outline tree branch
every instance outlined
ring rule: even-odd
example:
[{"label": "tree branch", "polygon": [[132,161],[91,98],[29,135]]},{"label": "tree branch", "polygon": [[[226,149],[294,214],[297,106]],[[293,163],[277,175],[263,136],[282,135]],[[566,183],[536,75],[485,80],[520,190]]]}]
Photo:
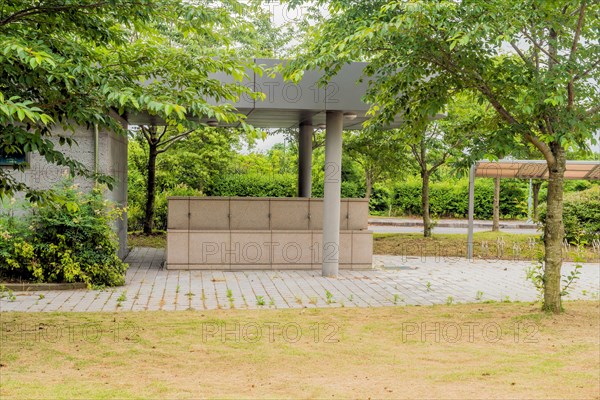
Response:
[{"label": "tree branch", "polygon": [[428,170],[428,174],[431,174],[437,170],[441,165],[445,164],[446,161],[450,153],[449,151],[447,152],[445,152],[443,156],[438,162],[433,164],[431,168]]},{"label": "tree branch", "polygon": [[160,142],[166,133],[167,131],[168,126],[164,126],[163,132],[159,135],[158,140],[158,142]]},{"label": "tree branch", "polygon": [[421,168],[423,167],[421,158],[418,151],[417,150],[416,145],[412,144],[409,144],[409,148],[410,148],[413,155],[418,164]]},{"label": "tree branch", "polygon": [[569,56],[569,61],[573,61],[576,52],[580,37],[583,24],[585,18],[586,0],[583,0],[580,7],[579,11],[579,15],[576,29],[571,48]]},{"label": "tree branch", "polygon": [[531,133],[525,133],[525,138],[539,150],[549,164],[555,164],[555,158],[549,146]]},{"label": "tree branch", "polygon": [[16,12],[4,19],[0,21],[0,26],[2,26],[15,22],[28,16],[45,13],[55,13],[64,12],[72,10],[88,9],[97,8],[101,7],[107,4],[107,2],[100,2],[87,5],[70,5],[56,6],[36,7],[32,7]]},{"label": "tree branch", "polygon": [[575,76],[572,81],[576,81],[586,76],[591,72],[598,66],[600,65],[600,59],[598,59],[589,68],[580,74],[575,75]]},{"label": "tree branch", "polygon": [[526,63],[524,64],[531,64],[531,62],[518,47],[512,40],[510,43],[513,48],[517,53],[521,59]]},{"label": "tree branch", "polygon": [[596,113],[600,112],[600,105],[598,105],[596,106],[591,108],[587,110],[586,109],[585,115],[587,116],[591,116]]},{"label": "tree branch", "polygon": [[166,146],[159,152],[161,153],[167,150],[173,144],[179,140],[187,136],[193,132],[195,130],[190,130],[175,136],[161,143],[159,143],[157,147],[161,147]]},{"label": "tree branch", "polygon": [[519,125],[519,123],[513,115],[507,110],[502,106],[486,83],[482,82],[478,87],[478,89],[488,100],[492,106],[500,115],[504,119],[511,125]]},{"label": "tree branch", "polygon": [[541,51],[557,64],[560,64],[559,60],[556,58],[549,52],[545,49],[533,38],[524,30],[522,30],[523,35],[533,43],[535,47]]},{"label": "tree branch", "polygon": [[142,126],[141,129],[144,136],[148,143],[150,144],[152,140],[151,139],[144,126]]},{"label": "tree branch", "polygon": [[[579,11],[579,15],[576,29],[570,51],[569,58],[569,64],[573,63],[577,49],[585,16],[586,0],[583,0],[580,7]],[[575,77],[573,76],[570,80],[567,86],[568,100],[567,107],[570,111],[573,107],[575,95],[574,86],[574,81]]]}]

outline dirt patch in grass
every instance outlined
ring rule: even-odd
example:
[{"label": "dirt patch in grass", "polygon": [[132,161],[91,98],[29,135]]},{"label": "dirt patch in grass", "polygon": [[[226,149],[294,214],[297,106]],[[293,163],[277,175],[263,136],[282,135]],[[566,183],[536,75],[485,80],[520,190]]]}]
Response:
[{"label": "dirt patch in grass", "polygon": [[[404,234],[374,234],[374,254],[390,255],[454,257],[467,257],[467,234],[435,234],[430,238],[424,238],[422,234],[412,233]],[[519,234],[512,234],[500,232],[479,232],[474,234],[474,246],[473,253],[475,258],[484,259],[534,260],[544,255],[544,248],[539,235]],[[581,256],[586,262],[596,262],[600,260],[600,254],[596,253],[590,248],[585,248]],[[564,261],[574,261],[577,255],[575,246],[571,246],[569,250],[563,249]]]},{"label": "dirt patch in grass", "polygon": [[166,248],[166,232],[159,231],[154,233],[151,235],[146,235],[141,232],[128,232],[128,246],[132,248],[135,247],[165,248]]},{"label": "dirt patch in grass", "polygon": [[551,317],[539,312],[539,305],[520,303],[477,304],[448,306],[347,309],[260,310],[247,311],[234,310],[122,313],[2,313],[2,350],[0,356],[0,398],[233,398],[455,398],[557,398],[598,399],[600,371],[599,302],[566,302],[566,313]]}]

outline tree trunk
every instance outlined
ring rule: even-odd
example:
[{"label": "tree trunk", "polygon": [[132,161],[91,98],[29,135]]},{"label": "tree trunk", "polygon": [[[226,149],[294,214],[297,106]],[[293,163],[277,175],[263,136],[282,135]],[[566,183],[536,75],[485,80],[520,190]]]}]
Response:
[{"label": "tree trunk", "polygon": [[365,173],[366,183],[366,187],[365,198],[369,200],[372,193],[372,178],[370,173],[366,168]]},{"label": "tree trunk", "polygon": [[547,208],[544,235],[545,249],[544,282],[544,299],[543,310],[558,313],[562,311],[561,300],[561,289],[562,245],[564,236],[563,213],[563,197],[564,175],[566,167],[566,163],[564,151],[558,143],[553,142],[551,145],[552,152],[555,158],[555,162],[548,165],[549,169]]},{"label": "tree trunk", "polygon": [[431,237],[431,233],[432,227],[430,216],[429,193],[429,173],[425,171],[421,171],[422,183],[422,210],[424,230],[424,237]]},{"label": "tree trunk", "polygon": [[148,166],[147,185],[145,214],[143,230],[144,234],[149,235],[153,233],[154,211],[156,184],[156,161],[158,153],[155,144],[149,142],[149,153]]},{"label": "tree trunk", "polygon": [[538,221],[539,219],[538,211],[539,199],[539,192],[541,188],[542,182],[538,181],[534,181],[534,182],[532,186],[533,198],[533,217],[534,221]]},{"label": "tree trunk", "polygon": [[500,178],[496,177],[494,180],[494,187],[493,210],[493,220],[492,231],[495,232],[499,231],[499,227],[500,209],[499,205],[500,201]]}]

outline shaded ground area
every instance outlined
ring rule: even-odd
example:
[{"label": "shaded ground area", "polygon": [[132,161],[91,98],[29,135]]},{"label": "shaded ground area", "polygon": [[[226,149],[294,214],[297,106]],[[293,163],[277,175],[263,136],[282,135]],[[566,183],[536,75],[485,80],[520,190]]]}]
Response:
[{"label": "shaded ground area", "polygon": [[540,315],[538,305],[518,303],[475,304],[427,307],[387,307],[363,309],[237,310],[190,311],[178,313],[149,312],[137,313],[2,313],[2,351],[0,355],[0,398],[216,398],[415,398],[448,399],[483,398],[490,399],[525,398],[598,399],[600,362],[598,357],[599,339],[599,307],[597,301],[566,302],[566,312],[558,316]]},{"label": "shaded ground area", "polygon": [[[5,311],[111,311],[235,309],[341,307],[373,307],[403,305],[423,305],[494,301],[533,301],[538,296],[532,284],[525,279],[525,270],[531,263],[490,259],[471,262],[459,257],[374,256],[374,270],[356,271],[341,271],[338,279],[322,278],[320,270],[304,271],[287,270],[283,271],[183,271],[163,269],[164,249],[134,248],[126,261],[130,264],[125,286],[103,290],[82,290],[15,292],[13,298],[5,297],[0,300],[0,310]],[[599,264],[585,264],[581,270],[581,276],[574,284],[567,299],[598,299],[600,288]],[[570,272],[575,266],[568,262],[563,269],[563,274]]]}]

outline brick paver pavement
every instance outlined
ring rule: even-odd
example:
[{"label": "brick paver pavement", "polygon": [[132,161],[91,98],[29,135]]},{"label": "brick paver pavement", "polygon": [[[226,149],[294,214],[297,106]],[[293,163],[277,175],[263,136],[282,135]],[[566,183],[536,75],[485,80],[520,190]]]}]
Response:
[{"label": "brick paver pavement", "polygon": [[[522,261],[484,260],[470,261],[457,258],[374,256],[374,269],[361,271],[341,271],[337,279],[320,277],[320,271],[293,270],[275,271],[170,271],[163,269],[164,251],[159,249],[135,248],[126,260],[129,264],[125,286],[103,290],[84,290],[16,292],[14,300],[7,297],[0,299],[0,311],[132,311],[155,310],[289,308],[316,307],[370,307],[404,305],[423,305],[488,301],[533,301],[537,295],[531,282],[525,280],[525,269],[532,263]],[[574,284],[567,299],[598,299],[600,288],[600,264],[583,264],[580,277]],[[564,275],[574,268],[573,263],[566,263],[563,268]]]}]

